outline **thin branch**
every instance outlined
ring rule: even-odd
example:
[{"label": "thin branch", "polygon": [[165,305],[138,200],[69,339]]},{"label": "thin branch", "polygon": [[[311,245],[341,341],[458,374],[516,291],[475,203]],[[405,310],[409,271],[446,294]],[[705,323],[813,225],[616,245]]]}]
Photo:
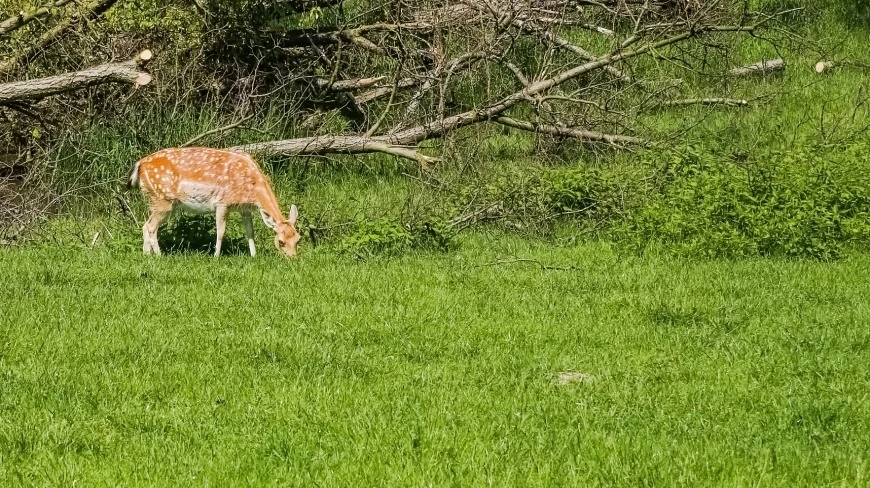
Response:
[{"label": "thin branch", "polygon": [[718,98],[696,98],[692,99],[687,99],[666,101],[659,104],[659,106],[665,107],[678,106],[701,105],[709,106],[720,105],[735,107],[744,107],[749,105],[749,101],[744,99]]},{"label": "thin branch", "polygon": [[606,134],[598,132],[549,125],[526,121],[519,120],[508,117],[498,117],[493,120],[503,125],[517,129],[532,132],[574,138],[590,142],[601,142],[613,145],[648,145],[649,143],[642,139],[630,136]]}]

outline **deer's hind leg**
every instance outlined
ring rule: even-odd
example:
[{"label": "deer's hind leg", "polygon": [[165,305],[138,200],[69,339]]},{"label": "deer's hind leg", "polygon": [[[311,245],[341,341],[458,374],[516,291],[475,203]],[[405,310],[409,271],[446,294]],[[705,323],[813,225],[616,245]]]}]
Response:
[{"label": "deer's hind leg", "polygon": [[228,212],[227,206],[223,205],[218,205],[216,208],[216,234],[215,257],[220,256],[222,245],[222,241],[225,233],[226,225],[226,219]]},{"label": "deer's hind leg", "polygon": [[147,255],[153,253],[160,256],[161,252],[158,243],[157,232],[160,225],[172,212],[172,202],[162,199],[155,199],[150,202],[150,215],[143,227],[143,253]]}]

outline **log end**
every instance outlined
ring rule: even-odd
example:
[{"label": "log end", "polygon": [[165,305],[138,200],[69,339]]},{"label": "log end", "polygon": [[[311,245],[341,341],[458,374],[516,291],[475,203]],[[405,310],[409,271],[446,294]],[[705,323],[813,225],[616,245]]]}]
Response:
[{"label": "log end", "polygon": [[147,49],[141,52],[136,56],[135,60],[140,66],[145,64],[149,62],[153,57],[153,52]]},{"label": "log end", "polygon": [[152,77],[149,73],[140,73],[136,78],[133,83],[137,86],[142,86],[147,85],[151,82],[153,78]]},{"label": "log end", "polygon": [[831,61],[820,60],[820,61],[816,63],[814,69],[817,74],[821,74],[831,69],[835,66],[835,63]]}]

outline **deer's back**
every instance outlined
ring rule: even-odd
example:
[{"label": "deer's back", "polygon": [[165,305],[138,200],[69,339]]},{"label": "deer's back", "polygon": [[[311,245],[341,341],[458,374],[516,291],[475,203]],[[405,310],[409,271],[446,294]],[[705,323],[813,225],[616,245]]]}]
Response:
[{"label": "deer's back", "polygon": [[178,148],[163,150],[150,155],[139,161],[138,166],[139,186],[149,198],[170,201],[189,210],[205,212],[214,210],[217,205],[238,206],[247,206],[257,201],[258,194],[267,183],[257,163],[247,154],[207,148]]}]

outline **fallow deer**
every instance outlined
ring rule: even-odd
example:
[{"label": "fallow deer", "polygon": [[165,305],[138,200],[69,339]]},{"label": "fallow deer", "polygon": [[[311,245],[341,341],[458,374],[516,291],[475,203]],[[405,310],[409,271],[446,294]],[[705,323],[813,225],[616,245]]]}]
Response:
[{"label": "fallow deer", "polygon": [[215,212],[217,237],[214,256],[219,256],[226,225],[227,214],[232,211],[241,213],[251,256],[255,256],[256,252],[253,236],[252,210],[258,208],[264,223],[276,233],[274,242],[277,248],[287,256],[295,256],[300,236],[295,226],[298,214],[296,206],[292,204],[288,217],[284,218],[268,179],[254,159],[246,153],[205,148],[173,148],[162,150],[145,157],[135,164],[129,182],[129,188],[139,187],[149,204],[150,215],[143,227],[143,252],[160,254],[157,237],[158,226],[176,209],[196,213]]}]

